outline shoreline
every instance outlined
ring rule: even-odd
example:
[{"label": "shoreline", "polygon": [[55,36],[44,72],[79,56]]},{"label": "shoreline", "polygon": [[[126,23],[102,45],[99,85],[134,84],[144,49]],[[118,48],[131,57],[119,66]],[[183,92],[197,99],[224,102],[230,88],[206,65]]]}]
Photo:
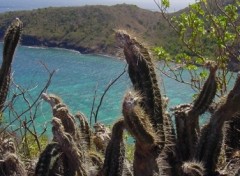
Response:
[{"label": "shoreline", "polygon": [[[113,59],[122,60],[124,60],[124,58],[116,55],[112,55],[107,53],[106,54],[93,52],[88,52],[84,53],[84,52],[82,53],[79,49],[72,47],[73,48],[69,47],[70,48],[66,47],[52,46],[43,45],[45,46],[41,45],[32,45],[24,44],[21,42],[17,45],[30,48],[43,49],[49,49],[64,50],[80,54],[85,55],[92,55],[101,56]],[[0,40],[1,45],[2,44],[4,43],[3,40]]]},{"label": "shoreline", "polygon": [[23,46],[24,47],[40,49],[42,48],[43,49],[51,49],[62,50],[69,51],[75,53],[77,53],[83,55],[90,55],[101,56],[113,59],[122,60],[124,60],[124,58],[123,58],[109,54],[97,53],[92,52],[86,53],[81,53],[80,51],[73,48],[71,49],[72,48],[57,47],[45,46],[41,46],[33,45],[35,46],[28,45],[24,45],[20,43],[19,45]]}]

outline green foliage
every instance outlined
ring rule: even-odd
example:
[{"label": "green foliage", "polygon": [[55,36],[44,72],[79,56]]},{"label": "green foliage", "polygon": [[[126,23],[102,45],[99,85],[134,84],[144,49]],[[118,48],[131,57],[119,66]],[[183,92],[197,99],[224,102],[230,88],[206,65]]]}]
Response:
[{"label": "green foliage", "polygon": [[161,0],[161,2],[163,6],[163,7],[168,8],[170,7],[170,3],[169,0]]},{"label": "green foliage", "polygon": [[167,53],[165,49],[162,47],[157,47],[153,49],[154,53],[157,55],[159,60],[164,60],[168,61],[170,59],[169,54],[170,53]]},{"label": "green foliage", "polygon": [[134,158],[135,144],[126,144],[126,152],[125,156],[126,154],[126,159],[131,162],[132,162]]},{"label": "green foliage", "polygon": [[0,113],[0,126],[2,124],[4,119],[3,114],[4,113]]},{"label": "green foliage", "polygon": [[[188,9],[179,14],[174,15],[170,20],[166,15],[166,10],[169,6],[168,1],[161,1],[160,9],[163,15],[168,21],[172,28],[177,34],[181,43],[182,48],[172,55],[170,55],[172,59],[165,59],[165,61],[170,61],[179,64],[183,64],[181,68],[188,70],[192,81],[197,81],[201,86],[201,80],[206,78],[206,74],[203,72],[199,74],[195,74],[198,69],[196,66],[204,66],[210,59],[217,63],[219,70],[218,76],[222,86],[220,90],[221,94],[226,92],[227,75],[229,63],[233,62],[238,62],[238,50],[240,22],[239,19],[239,1],[224,1],[220,3],[220,1],[213,2],[209,0],[199,0],[197,3],[190,5]],[[163,60],[161,52],[158,52],[164,50],[164,56],[168,55],[171,51],[164,47],[164,49],[160,47],[162,49],[156,48],[154,51],[160,60]],[[176,79],[181,82],[186,82],[177,78]],[[194,87],[198,89],[202,86]],[[175,75],[180,74],[175,72]]]},{"label": "green foliage", "polygon": [[126,150],[125,148],[126,152],[125,150],[126,159],[131,162],[133,161],[135,148],[135,144],[133,143],[133,139],[128,131],[127,131],[125,132],[124,133],[124,138],[126,142],[125,146]]},{"label": "green foliage", "polygon": [[30,158],[34,158],[38,157],[41,152],[42,152],[41,150],[45,148],[47,146],[48,142],[48,137],[45,135],[43,135],[38,138],[38,142],[39,142],[41,148],[39,150],[39,147],[35,137],[31,134],[27,134],[25,135],[27,136],[23,137],[22,142],[20,146],[20,153],[23,154],[24,157]]}]

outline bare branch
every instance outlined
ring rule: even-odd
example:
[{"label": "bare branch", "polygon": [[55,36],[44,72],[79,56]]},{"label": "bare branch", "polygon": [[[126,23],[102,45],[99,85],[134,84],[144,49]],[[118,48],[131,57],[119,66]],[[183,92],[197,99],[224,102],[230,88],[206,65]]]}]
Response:
[{"label": "bare branch", "polygon": [[104,92],[101,97],[100,101],[95,114],[95,124],[97,122],[97,118],[99,110],[102,104],[102,102],[104,98],[104,97],[113,84],[123,75],[124,75],[124,74],[126,71],[127,65],[125,65],[125,67],[123,71],[118,77],[111,81],[110,82],[104,91]]},{"label": "bare branch", "polygon": [[[10,126],[18,120],[25,114],[30,111],[31,111],[31,110],[37,103],[41,98],[42,93],[46,92],[46,91],[48,88],[51,82],[53,76],[56,71],[57,70],[50,71],[44,63],[41,63],[47,71],[49,74],[48,80],[47,81],[45,85],[38,95],[36,99],[35,99],[31,105],[28,101],[28,100],[25,99],[26,102],[28,102],[27,105],[28,103],[28,108],[24,110],[24,111],[19,114],[15,114],[17,115],[15,119],[13,120],[0,131],[0,135],[3,132]],[[19,86],[17,85],[18,90],[22,93],[18,94],[18,96],[23,95],[21,96],[25,96],[26,90],[19,89]],[[12,100],[14,100],[15,99],[17,95],[13,94]],[[12,102],[11,100],[8,104],[10,105]]]},{"label": "bare branch", "polygon": [[98,84],[96,84],[95,91],[94,90],[94,95],[92,105],[90,116],[90,127],[92,123],[92,115],[94,115],[95,117],[94,111],[93,113],[95,104],[97,90],[98,86]]}]

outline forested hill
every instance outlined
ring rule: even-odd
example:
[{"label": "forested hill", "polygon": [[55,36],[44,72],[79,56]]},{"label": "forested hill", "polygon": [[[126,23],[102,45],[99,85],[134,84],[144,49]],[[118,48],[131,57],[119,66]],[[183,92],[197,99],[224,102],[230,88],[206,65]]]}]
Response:
[{"label": "forested hill", "polygon": [[21,43],[25,45],[50,46],[68,48],[79,50],[83,53],[99,53],[103,54],[116,55],[118,48],[115,43],[114,36],[114,29],[125,29],[134,33],[151,46],[162,45],[173,45],[176,43],[169,30],[168,24],[163,20],[160,13],[141,9],[134,5],[130,5],[122,4],[123,5],[107,6],[84,6],[80,7],[48,8],[27,11],[11,12],[0,14],[0,38],[3,39],[4,32],[13,19],[17,17],[23,21],[24,25],[23,37]]}]

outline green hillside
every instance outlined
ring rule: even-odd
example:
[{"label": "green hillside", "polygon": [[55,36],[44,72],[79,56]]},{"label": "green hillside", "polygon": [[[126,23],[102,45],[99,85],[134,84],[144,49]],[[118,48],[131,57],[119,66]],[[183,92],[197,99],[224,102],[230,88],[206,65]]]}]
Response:
[{"label": "green hillside", "polygon": [[75,7],[53,8],[47,8],[28,11],[11,12],[0,14],[0,38],[3,38],[3,32],[13,19],[17,17],[23,21],[24,27],[23,35],[21,43],[27,45],[48,46],[69,48],[78,50],[84,53],[97,53],[113,55],[117,55],[118,51],[118,48],[115,43],[114,36],[114,29],[125,29],[133,33],[141,38],[141,40],[151,46],[162,45],[175,50],[177,44],[175,40],[174,33],[170,31],[168,25],[164,19],[163,20],[160,13],[141,9],[133,5],[121,4],[123,5],[107,6],[91,6]]}]

